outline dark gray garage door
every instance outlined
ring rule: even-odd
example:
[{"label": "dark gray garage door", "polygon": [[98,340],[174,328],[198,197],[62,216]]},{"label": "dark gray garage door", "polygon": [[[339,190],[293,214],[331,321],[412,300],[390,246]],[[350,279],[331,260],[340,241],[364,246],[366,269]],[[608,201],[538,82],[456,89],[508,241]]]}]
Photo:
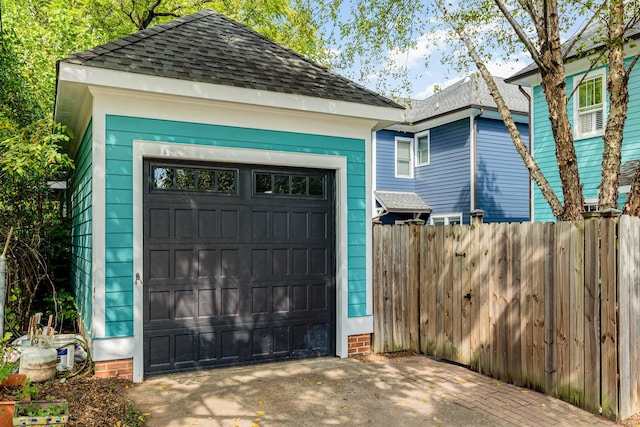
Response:
[{"label": "dark gray garage door", "polygon": [[144,164],[146,180],[144,200],[144,370],[146,375],[262,361],[319,356],[335,354],[335,252],[333,172],[303,169],[191,163],[179,164],[148,160]]}]

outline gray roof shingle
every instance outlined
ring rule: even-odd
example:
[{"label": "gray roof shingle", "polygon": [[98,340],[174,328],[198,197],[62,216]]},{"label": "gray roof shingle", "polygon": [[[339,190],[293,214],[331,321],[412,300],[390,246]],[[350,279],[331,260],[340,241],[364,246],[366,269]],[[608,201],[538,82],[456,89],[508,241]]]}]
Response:
[{"label": "gray roof shingle", "polygon": [[[462,80],[423,100],[412,99],[407,104],[406,120],[409,124],[418,122],[470,107],[498,109],[484,81],[477,73]],[[503,78],[495,77],[493,78],[511,111],[529,114],[529,101],[520,91],[518,86],[505,83]]]},{"label": "gray roof shingle", "polygon": [[379,203],[389,212],[419,212],[430,213],[433,209],[419,196],[413,192],[381,191],[375,191],[375,196]]},{"label": "gray roof shingle", "polygon": [[402,108],[398,104],[343,77],[240,24],[212,10],[205,10],[153,27],[86,51],[77,53],[61,60],[61,62],[176,79],[307,96],[383,107]]},{"label": "gray roof shingle", "polygon": [[[597,25],[592,25],[585,30],[581,35],[579,42],[573,44],[577,36],[572,37],[563,44],[563,53],[573,42],[572,50],[565,54],[566,59],[565,62],[568,62],[578,57],[579,53],[583,54],[601,49],[604,45],[602,41],[602,37],[598,35],[601,27]],[[533,62],[506,79],[507,82],[513,82],[519,79],[539,73],[537,63]],[[639,22],[626,31],[626,37],[632,40],[640,38],[640,24]]]},{"label": "gray roof shingle", "polygon": [[640,159],[633,159],[635,160],[630,160],[626,162],[621,166],[620,175],[619,186],[624,186],[631,185],[634,176],[637,169],[640,164]]}]

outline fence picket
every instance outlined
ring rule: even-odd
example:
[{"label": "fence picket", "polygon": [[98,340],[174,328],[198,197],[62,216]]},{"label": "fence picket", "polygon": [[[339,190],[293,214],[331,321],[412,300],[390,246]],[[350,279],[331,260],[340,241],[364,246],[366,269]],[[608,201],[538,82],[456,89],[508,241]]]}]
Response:
[{"label": "fence picket", "polygon": [[625,417],[640,410],[640,367],[635,361],[640,360],[640,218],[594,218],[575,223],[483,224],[471,226],[375,226],[373,231],[374,327],[373,349],[377,352],[411,349],[470,365],[474,369],[502,380],[525,385],[553,394],[584,408],[611,418]]},{"label": "fence picket", "polygon": [[585,342],[584,363],[585,372],[590,373],[589,381],[585,380],[584,403],[584,408],[592,412],[598,412],[600,408],[601,371],[600,366],[600,295],[599,274],[600,270],[599,243],[599,229],[600,221],[596,219],[587,219],[585,223],[585,237],[584,256],[585,260],[584,273],[584,338]]},{"label": "fence picket", "polygon": [[616,286],[616,224],[615,219],[601,219],[600,236],[601,248],[600,253],[601,307],[601,364],[602,368],[601,403],[603,415],[611,418],[617,415],[618,386],[617,369],[617,334],[616,307],[617,303]]},{"label": "fence picket", "polygon": [[584,222],[573,222],[571,226],[569,267],[570,279],[570,285],[569,308],[570,312],[569,335],[569,347],[570,365],[569,382],[570,390],[569,401],[578,406],[583,406],[584,400],[584,307]]}]

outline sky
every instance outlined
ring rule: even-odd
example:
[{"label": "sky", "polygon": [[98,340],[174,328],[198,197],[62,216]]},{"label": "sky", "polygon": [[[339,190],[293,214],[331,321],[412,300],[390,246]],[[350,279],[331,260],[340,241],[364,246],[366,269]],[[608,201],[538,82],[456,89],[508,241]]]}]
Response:
[{"label": "sky", "polygon": [[[392,51],[386,52],[386,56],[397,67],[407,67],[411,87],[407,90],[401,90],[399,96],[406,96],[416,99],[423,99],[432,95],[435,87],[444,88],[463,79],[469,74],[478,71],[472,64],[467,72],[454,70],[450,64],[442,64],[441,60],[444,55],[453,55],[451,48],[441,41],[446,38],[443,31],[436,32],[420,36],[414,48],[406,52]],[[532,62],[529,53],[524,51],[506,58],[502,52],[494,52],[494,60],[486,62],[489,71],[495,76],[506,78],[512,75]],[[388,95],[378,84],[378,76],[374,74],[367,76],[363,79],[358,78],[358,72],[349,69],[345,75],[370,89]],[[576,17],[574,27],[562,35],[563,42],[578,31],[585,21],[583,17]],[[400,87],[401,83],[397,79],[391,81],[390,87]],[[428,64],[425,66],[425,57],[429,58]],[[341,20],[349,18],[342,15]]]}]

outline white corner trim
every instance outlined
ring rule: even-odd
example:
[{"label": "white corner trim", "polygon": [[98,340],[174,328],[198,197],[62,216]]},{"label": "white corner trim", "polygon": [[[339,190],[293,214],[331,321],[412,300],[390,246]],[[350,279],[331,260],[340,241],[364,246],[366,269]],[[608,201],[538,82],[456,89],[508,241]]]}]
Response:
[{"label": "white corner trim", "polygon": [[469,139],[470,145],[469,150],[470,160],[470,207],[469,211],[472,211],[476,209],[476,160],[477,134],[477,126],[476,124],[477,110],[471,110],[469,118]]},{"label": "white corner trim", "polygon": [[[347,350],[348,331],[353,319],[348,319],[348,284],[347,185],[347,158],[342,156],[336,156],[270,151],[268,155],[262,150],[232,148],[175,143],[133,140],[133,194],[134,274],[144,272],[143,257],[143,162],[144,158],[166,158],[186,160],[198,160],[212,162],[223,162],[277,166],[294,166],[306,168],[334,169],[336,176],[336,313],[336,353],[340,355]],[[133,381],[138,382],[143,381],[144,371],[143,324],[143,285],[134,285],[134,332],[132,353],[134,360]]]},{"label": "white corner trim", "polygon": [[92,356],[94,361],[105,361],[131,358],[134,352],[133,350],[136,344],[133,337],[120,337],[116,338],[92,339],[92,345],[93,351]]},{"label": "white corner trim", "polygon": [[92,269],[92,275],[93,313],[91,325],[93,338],[102,338],[106,336],[106,290],[105,275],[106,211],[106,184],[105,180],[106,154],[105,148],[106,144],[106,124],[105,115],[94,106],[94,114],[92,134]]}]

